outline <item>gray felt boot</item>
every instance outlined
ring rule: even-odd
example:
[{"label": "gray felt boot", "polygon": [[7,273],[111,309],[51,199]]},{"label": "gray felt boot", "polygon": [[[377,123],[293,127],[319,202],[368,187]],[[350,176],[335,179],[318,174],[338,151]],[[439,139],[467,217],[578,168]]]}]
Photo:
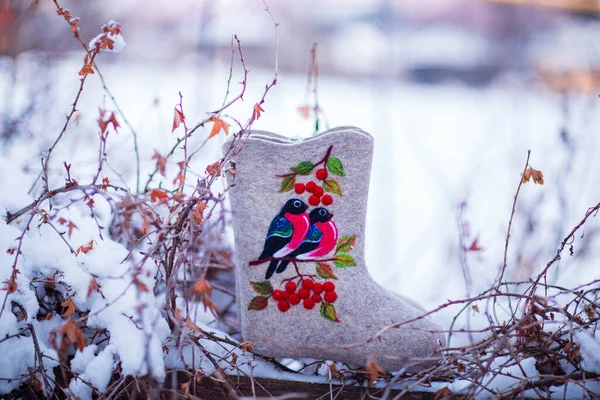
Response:
[{"label": "gray felt boot", "polygon": [[[364,366],[370,357],[387,370],[407,369],[413,371],[433,363],[444,340],[443,335],[433,332],[441,329],[427,317],[397,328],[385,329],[391,325],[415,319],[425,312],[414,302],[388,292],[372,280],[365,265],[363,249],[367,200],[373,149],[373,137],[360,129],[348,127],[331,130],[309,139],[295,141],[267,132],[252,132],[240,152],[233,157],[236,172],[228,174],[235,243],[238,300],[242,316],[242,332],[244,339],[252,341],[255,351],[268,356],[335,360]],[[223,149],[230,149],[227,141]]]}]

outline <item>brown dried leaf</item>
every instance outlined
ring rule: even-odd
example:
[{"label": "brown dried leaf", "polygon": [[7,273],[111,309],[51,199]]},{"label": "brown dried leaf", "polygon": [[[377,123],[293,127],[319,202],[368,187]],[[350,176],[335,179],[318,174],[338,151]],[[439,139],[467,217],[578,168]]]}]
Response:
[{"label": "brown dried leaf", "polygon": [[445,387],[436,391],[434,394],[434,400],[440,400],[450,398],[454,395],[453,394],[451,390],[449,388]]},{"label": "brown dried leaf", "polygon": [[201,226],[203,224],[204,220],[203,212],[207,208],[207,204],[200,200],[199,199],[194,209],[192,216],[193,221],[197,224]]},{"label": "brown dried leaf", "polygon": [[65,339],[65,335],[68,340],[69,344],[73,344],[73,345],[82,352],[86,345],[86,340],[84,335],[79,326],[70,318],[66,323],[61,326],[59,330],[60,333],[63,337],[63,341]]},{"label": "brown dried leaf", "polygon": [[94,71],[91,64],[87,63],[83,65],[83,66],[79,72],[79,76],[84,76],[90,74],[94,74]]},{"label": "brown dried leaf", "polygon": [[370,358],[367,363],[366,368],[366,373],[369,378],[369,386],[371,386],[376,382],[378,378],[386,375],[386,371],[381,368],[374,360],[375,359]]},{"label": "brown dried leaf", "polygon": [[76,310],[76,306],[71,297],[68,297],[68,299],[61,303],[61,306],[66,309],[66,310],[62,312],[61,316],[66,317],[73,315]]},{"label": "brown dried leaf", "polygon": [[210,296],[212,293],[212,287],[208,280],[201,278],[193,285],[193,291],[197,293],[198,295],[202,296],[206,295]]},{"label": "brown dried leaf", "polygon": [[174,116],[172,129],[172,133],[185,121],[185,117],[182,111],[180,111],[176,106],[174,109]]},{"label": "brown dried leaf", "polygon": [[88,287],[87,298],[88,300],[94,291],[99,292],[99,286],[95,278],[93,278],[90,282]]},{"label": "brown dried leaf", "polygon": [[184,395],[188,398],[190,397],[190,387],[191,381],[187,381],[189,382],[183,383],[180,386],[180,388]]},{"label": "brown dried leaf", "polygon": [[28,381],[34,391],[37,392],[42,390],[42,382],[38,379],[34,373],[30,373]]},{"label": "brown dried leaf", "polygon": [[162,175],[166,177],[166,168],[167,158],[162,156],[156,151],[152,158],[157,160],[156,163],[156,171],[157,171]]},{"label": "brown dried leaf", "polygon": [[206,170],[209,175],[215,177],[219,173],[219,169],[221,165],[221,160],[218,161],[206,167]]},{"label": "brown dried leaf", "polygon": [[188,316],[186,319],[186,325],[191,331],[202,334],[205,333],[205,332],[192,322],[190,318]]},{"label": "brown dried leaf", "polygon": [[530,178],[532,178],[534,183],[537,184],[543,185],[544,183],[543,173],[541,171],[533,169],[532,167],[528,167],[525,171],[522,176],[522,182],[525,183],[525,182],[529,182]]},{"label": "brown dried leaf", "polygon": [[139,291],[144,292],[149,292],[149,289],[147,285],[143,282],[136,276],[133,281],[134,285],[135,284]]},{"label": "brown dried leaf", "polygon": [[532,169],[532,173],[531,175],[533,180],[535,184],[538,184],[543,185],[544,183],[543,174],[542,172],[538,170]]}]

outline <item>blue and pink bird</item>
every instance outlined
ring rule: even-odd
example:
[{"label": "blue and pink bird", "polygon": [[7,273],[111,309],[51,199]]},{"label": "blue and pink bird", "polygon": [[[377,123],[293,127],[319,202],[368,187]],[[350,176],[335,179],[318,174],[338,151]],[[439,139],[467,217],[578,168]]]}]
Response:
[{"label": "blue and pink bird", "polygon": [[269,279],[275,272],[280,273],[284,272],[291,260],[279,260],[282,258],[287,258],[301,260],[314,260],[322,258],[335,248],[338,237],[337,225],[330,219],[334,216],[326,209],[322,207],[315,208],[308,215],[306,211],[309,207],[301,200],[294,198],[289,199],[270,223],[263,250],[258,261],[273,258],[279,259],[270,261],[266,274],[264,279]]}]

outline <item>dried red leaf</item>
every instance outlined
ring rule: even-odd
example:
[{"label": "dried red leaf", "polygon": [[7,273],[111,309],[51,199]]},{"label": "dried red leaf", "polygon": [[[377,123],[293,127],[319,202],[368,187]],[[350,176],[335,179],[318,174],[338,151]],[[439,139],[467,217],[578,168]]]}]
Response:
[{"label": "dried red leaf", "polygon": [[264,112],[264,108],[263,110],[260,104],[256,103],[253,109],[252,121],[258,120],[260,117],[262,112]]},{"label": "dried red leaf", "polygon": [[156,202],[160,201],[161,202],[165,202],[168,198],[168,194],[165,190],[161,189],[153,189],[150,194],[150,198],[152,202]]},{"label": "dried red leaf", "polygon": [[118,133],[118,132],[117,128],[121,126],[120,125],[117,120],[115,115],[114,112],[111,112],[111,115],[107,122],[113,125],[113,129]]},{"label": "dried red leaf", "polygon": [[83,66],[79,72],[79,76],[84,76],[88,74],[94,74],[94,71],[91,64],[87,63],[83,65]]},{"label": "dried red leaf", "polygon": [[155,152],[152,158],[152,159],[156,159],[156,170],[162,175],[166,177],[166,168],[167,158],[162,156],[156,151]]},{"label": "dried red leaf", "polygon": [[70,239],[72,234],[73,229],[78,229],[78,227],[71,221],[69,221],[68,226],[68,235]]},{"label": "dried red leaf", "polygon": [[185,117],[182,111],[180,111],[176,106],[174,109],[174,115],[172,131],[173,132],[185,121]]},{"label": "dried red leaf", "polygon": [[93,278],[90,282],[88,286],[87,299],[89,299],[93,292],[99,292],[99,286],[95,278]]},{"label": "dried red leaf", "polygon": [[474,251],[476,252],[484,250],[480,247],[479,246],[477,242],[478,242],[478,237],[476,237],[471,244],[467,249],[467,251]]},{"label": "dried red leaf", "polygon": [[208,122],[214,122],[211,132],[209,136],[209,138],[211,138],[217,135],[222,131],[220,130],[224,130],[226,135],[228,135],[229,131],[229,125],[225,123],[222,119],[216,117],[212,117]]},{"label": "dried red leaf", "polygon": [[174,180],[173,179],[173,184],[179,185],[183,185],[185,182],[185,178],[183,174],[182,173],[178,173]]},{"label": "dried red leaf", "polygon": [[94,241],[92,240],[90,241],[89,241],[87,245],[84,245],[80,246],[77,250],[77,254],[81,253],[79,252],[88,253],[91,249],[92,251],[93,247]]},{"label": "dried red leaf", "polygon": [[309,117],[309,110],[310,110],[308,106],[302,106],[297,108],[302,117],[306,119]]},{"label": "dried red leaf", "polygon": [[528,167],[522,175],[522,183],[529,182],[530,178],[532,178],[534,183],[537,184],[543,185],[544,183],[543,173],[541,171],[533,169],[532,167]]},{"label": "dried red leaf", "polygon": [[206,170],[209,175],[214,177],[215,175],[216,177],[219,172],[219,169],[221,165],[221,160],[218,161],[206,167]]}]

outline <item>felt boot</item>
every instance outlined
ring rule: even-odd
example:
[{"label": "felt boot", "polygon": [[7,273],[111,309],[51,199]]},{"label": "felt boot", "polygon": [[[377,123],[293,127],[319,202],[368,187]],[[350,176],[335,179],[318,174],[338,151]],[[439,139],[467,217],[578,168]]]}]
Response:
[{"label": "felt boot", "polygon": [[[272,133],[253,131],[243,142],[243,149],[233,156],[228,178],[235,243],[236,284],[244,339],[251,341],[256,352],[273,357],[327,359],[364,366],[371,358],[384,369],[416,371],[437,361],[444,338],[437,325],[428,318],[416,319],[425,312],[412,301],[388,292],[371,279],[364,260],[365,222],[373,147],[373,137],[357,128],[345,127],[331,130],[308,139],[294,141]],[[385,327],[414,319],[411,323],[390,329]],[[230,148],[231,139],[222,147],[226,151]]]}]

